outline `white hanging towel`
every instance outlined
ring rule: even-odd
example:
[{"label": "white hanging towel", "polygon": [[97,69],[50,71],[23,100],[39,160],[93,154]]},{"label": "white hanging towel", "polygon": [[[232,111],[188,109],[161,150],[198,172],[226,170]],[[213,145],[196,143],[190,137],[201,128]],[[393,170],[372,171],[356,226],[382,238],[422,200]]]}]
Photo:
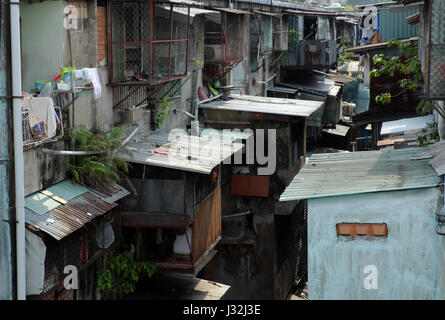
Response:
[{"label": "white hanging towel", "polygon": [[25,230],[26,250],[26,295],[36,295],[41,293],[44,288],[46,247],[42,239],[38,236],[28,230]]},{"label": "white hanging towel", "polygon": [[44,122],[47,135],[50,139],[56,135],[56,130],[57,126],[55,116],[55,111],[52,98],[50,97],[35,97],[31,98],[27,97],[23,101],[23,107],[28,110],[29,120],[30,127],[32,128],[38,123],[42,121]]},{"label": "white hanging towel", "polygon": [[99,78],[98,73],[96,68],[83,68],[82,70],[86,73],[91,80],[92,85],[93,83],[94,93],[94,97],[96,100],[100,98],[101,96],[101,84]]},{"label": "white hanging towel", "polygon": [[186,230],[189,241],[188,243],[187,239],[186,234],[180,235],[176,235],[176,239],[173,246],[173,251],[175,254],[179,254],[186,255],[190,254],[190,249],[188,244],[190,241],[190,246],[192,246],[192,230],[190,227]]}]

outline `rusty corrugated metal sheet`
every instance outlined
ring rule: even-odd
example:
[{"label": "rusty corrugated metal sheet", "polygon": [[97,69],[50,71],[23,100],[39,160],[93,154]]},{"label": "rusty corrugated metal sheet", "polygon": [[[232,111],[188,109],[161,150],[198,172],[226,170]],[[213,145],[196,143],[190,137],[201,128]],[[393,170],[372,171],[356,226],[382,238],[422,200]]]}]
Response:
[{"label": "rusty corrugated metal sheet", "polygon": [[38,214],[27,208],[26,209],[26,223],[37,229],[49,234],[56,239],[59,240],[77,230],[96,217],[105,213],[117,206],[117,203],[109,203],[103,200],[89,192],[87,192],[70,200],[67,204],[61,205],[42,215]]},{"label": "rusty corrugated metal sheet", "polygon": [[243,10],[236,9],[224,8],[211,8],[214,10],[224,11],[225,12],[237,14],[251,14],[251,12]]},{"label": "rusty corrugated metal sheet", "polygon": [[270,176],[241,175],[231,175],[231,195],[251,196],[258,197],[269,197],[270,181]]}]

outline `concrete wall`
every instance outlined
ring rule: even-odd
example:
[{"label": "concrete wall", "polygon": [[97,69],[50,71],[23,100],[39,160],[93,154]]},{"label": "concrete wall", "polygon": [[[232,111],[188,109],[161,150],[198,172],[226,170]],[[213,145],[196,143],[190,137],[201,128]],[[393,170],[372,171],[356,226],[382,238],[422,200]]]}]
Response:
[{"label": "concrete wall", "polygon": [[[11,206],[13,206],[14,197],[12,192],[13,180],[13,170],[12,162],[13,158],[11,153],[12,145],[9,141],[12,141],[12,109],[8,99],[0,99],[0,300],[12,299],[14,294],[13,291],[13,256],[13,246],[10,220]],[[7,6],[1,6],[0,11],[0,96],[7,96],[11,94],[8,86],[10,74],[7,72],[11,69],[8,67],[7,54],[8,47],[7,38],[9,27],[7,27],[9,22],[7,18],[8,11]]]},{"label": "concrete wall", "polygon": [[34,86],[34,81],[43,80],[51,80],[60,73],[60,68],[64,66],[65,38],[66,31],[63,27],[64,13],[64,1],[44,1],[37,3],[21,3],[20,9],[21,17],[22,74],[23,80],[23,90],[29,92]]},{"label": "concrete wall", "polygon": [[[293,162],[292,155],[292,126],[298,134],[299,155],[305,155],[304,142],[303,144],[305,121],[295,123],[281,122],[269,120],[253,121],[248,127],[252,129],[276,129],[276,170],[270,177],[270,196],[266,198],[238,196],[230,194],[230,182],[222,187],[222,215],[228,215],[239,212],[250,210],[246,235],[240,235],[238,243],[231,234],[230,241],[226,241],[224,231],[222,235],[222,243],[217,247],[218,252],[212,263],[213,276],[212,280],[233,286],[226,298],[231,299],[285,299],[292,287],[295,262],[294,250],[296,242],[291,239],[283,241],[292,245],[286,246],[278,245],[280,237],[284,234],[295,235],[290,229],[293,223],[283,226],[276,224],[277,215],[290,216],[298,216],[301,212],[302,207],[297,207],[297,202],[279,203],[278,197],[299,170],[300,162]],[[216,121],[226,120],[249,121],[248,113],[200,109],[200,121],[212,120]],[[252,176],[258,174],[257,165],[250,165],[245,167]],[[223,129],[231,129],[230,125],[216,124],[212,127]],[[223,231],[228,219],[223,219]],[[278,255],[284,258],[278,263]],[[241,130],[245,129],[242,125]]]},{"label": "concrete wall", "polygon": [[[443,299],[443,294],[438,288],[443,285],[444,248],[445,238],[436,234],[436,214],[442,191],[436,188],[374,193],[314,199],[308,200],[308,299]],[[359,235],[353,240],[340,237],[336,235],[336,224],[341,222],[386,223],[388,228],[388,236],[384,238],[368,238]],[[374,265],[378,272],[378,289],[365,289],[364,280],[366,276],[363,269],[368,265]]]}]

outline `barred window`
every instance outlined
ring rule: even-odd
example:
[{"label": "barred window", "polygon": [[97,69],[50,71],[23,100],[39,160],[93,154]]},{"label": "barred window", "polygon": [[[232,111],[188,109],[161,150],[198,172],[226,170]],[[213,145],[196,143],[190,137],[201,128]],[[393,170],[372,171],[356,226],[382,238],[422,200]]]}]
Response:
[{"label": "barred window", "polygon": [[111,20],[110,36],[111,42],[110,58],[111,62],[111,85],[152,85],[183,78],[187,72],[187,67],[189,40],[189,28],[190,16],[189,7],[177,7],[170,4],[155,4],[153,0],[131,0],[127,1],[113,0],[110,3],[110,11],[109,16]]},{"label": "barred window", "polygon": [[205,16],[205,51],[204,55],[205,63],[216,64],[221,64],[234,63],[242,60],[243,56],[243,52],[242,52],[244,43],[243,36],[243,14],[230,13],[222,11],[220,15],[215,15],[209,14]]}]

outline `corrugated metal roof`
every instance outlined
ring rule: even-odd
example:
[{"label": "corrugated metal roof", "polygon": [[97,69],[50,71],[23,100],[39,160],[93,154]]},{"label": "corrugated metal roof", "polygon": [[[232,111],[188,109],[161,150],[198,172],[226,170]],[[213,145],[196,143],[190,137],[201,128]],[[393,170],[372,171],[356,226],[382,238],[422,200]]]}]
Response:
[{"label": "corrugated metal roof", "polygon": [[[242,143],[232,143],[230,140],[222,138],[219,132],[215,130],[215,138],[206,137],[190,136],[184,131],[174,133],[176,134],[164,132],[148,135],[142,131],[133,140],[137,142],[130,142],[125,145],[125,150],[116,154],[116,157],[131,162],[175,169],[205,174],[210,174],[213,168],[243,148]],[[209,134],[208,128],[205,133]],[[219,139],[219,142],[214,141]]]},{"label": "corrugated metal roof", "polygon": [[253,12],[260,14],[276,17],[279,17],[283,15],[283,13],[277,12],[271,12],[263,11],[253,10]]},{"label": "corrugated metal roof", "polygon": [[313,11],[297,10],[290,9],[286,10],[286,12],[294,14],[309,15],[324,16],[328,16],[333,17],[337,15],[337,13],[335,12],[331,12]]},{"label": "corrugated metal roof", "polygon": [[434,144],[430,146],[430,152],[433,158],[430,162],[430,163],[433,167],[435,171],[438,175],[444,175],[445,173],[445,144],[444,140]]},{"label": "corrugated metal roof", "polygon": [[[118,205],[113,202],[108,202],[87,190],[88,191],[71,199],[65,204],[62,203],[43,214],[38,213],[27,206],[25,209],[25,222],[35,228],[49,234],[56,239],[59,240],[77,230],[97,216],[102,215]],[[32,195],[28,197],[28,199],[32,199]]]},{"label": "corrugated metal roof", "polygon": [[389,9],[383,9],[379,10],[378,22],[379,24],[379,36],[381,35],[380,41],[384,42],[393,39],[402,39],[414,37],[419,35],[419,25],[412,25],[406,22],[406,18],[409,16],[419,12],[419,8],[415,7],[408,10],[400,11],[392,11]]},{"label": "corrugated metal roof", "polygon": [[224,11],[225,12],[237,14],[251,14],[251,12],[243,10],[227,8],[211,8],[214,10]]},{"label": "corrugated metal roof", "polygon": [[[369,52],[369,51],[387,47],[388,46],[388,42],[382,42],[380,43],[370,44],[348,48],[346,51],[350,52],[359,53]],[[419,37],[413,37],[411,38],[399,40],[402,42],[414,42],[419,40]]]},{"label": "corrugated metal roof", "polygon": [[392,121],[384,122],[382,124],[380,134],[385,135],[399,133],[405,133],[415,132],[419,131],[424,128],[428,123],[433,122],[433,115],[426,115],[428,116],[410,118]]},{"label": "corrugated metal roof", "polygon": [[[193,18],[197,15],[208,14],[221,14],[217,11],[205,9],[202,9],[190,7],[190,17]],[[173,12],[175,12],[184,15],[188,15],[188,11],[189,12],[187,7],[173,7]],[[170,11],[170,6],[168,5],[159,5],[164,9]]]},{"label": "corrugated metal roof", "polygon": [[231,94],[227,96],[228,100],[213,101],[199,105],[202,109],[229,110],[262,113],[284,115],[291,116],[308,117],[321,108],[325,103],[321,101],[301,100],[252,96]]},{"label": "corrugated metal roof", "polygon": [[280,197],[280,201],[286,201],[344,195],[421,188],[436,186],[440,184],[441,180],[429,163],[430,154],[427,148],[409,148],[393,150],[385,149],[378,151],[370,151],[330,154],[315,154],[307,160],[306,164],[295,177]]},{"label": "corrugated metal roof", "polygon": [[130,194],[130,192],[118,184],[116,183],[111,183],[104,186],[103,185],[103,190],[97,190],[89,189],[89,192],[103,200],[108,203],[113,203]]},{"label": "corrugated metal roof", "polygon": [[299,91],[297,89],[293,88],[288,88],[275,86],[275,87],[268,88],[267,90],[273,92],[280,93],[291,94],[295,94]]}]

